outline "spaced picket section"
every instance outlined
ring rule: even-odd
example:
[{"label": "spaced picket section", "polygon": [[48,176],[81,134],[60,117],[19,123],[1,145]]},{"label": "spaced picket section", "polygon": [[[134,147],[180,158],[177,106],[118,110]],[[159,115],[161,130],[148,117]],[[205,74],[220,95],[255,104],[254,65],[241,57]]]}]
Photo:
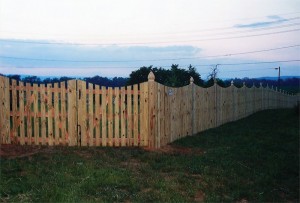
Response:
[{"label": "spaced picket section", "polygon": [[151,72],[148,77],[148,81],[140,84],[131,85],[124,87],[108,87],[96,85],[80,80],[71,80],[64,82],[49,84],[32,84],[14,80],[10,80],[6,77],[0,75],[0,144],[40,145],[87,146],[129,147],[138,146],[143,147],[158,148],[178,139],[243,118],[261,110],[279,108],[291,108],[296,104],[299,98],[268,86],[261,85],[237,88],[232,82],[230,87],[225,88],[218,86],[216,82],[210,88],[203,88],[193,84],[193,78],[190,79],[190,84],[181,88],[168,87],[155,82],[155,75]]}]

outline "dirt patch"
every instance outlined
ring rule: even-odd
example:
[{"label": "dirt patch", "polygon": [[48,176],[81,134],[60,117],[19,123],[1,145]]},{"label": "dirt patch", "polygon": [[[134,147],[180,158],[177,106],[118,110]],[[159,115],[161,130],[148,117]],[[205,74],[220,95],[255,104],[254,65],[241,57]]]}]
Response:
[{"label": "dirt patch", "polygon": [[155,151],[170,154],[195,154],[200,155],[205,153],[205,151],[201,149],[195,148],[191,148],[178,146],[172,145],[167,145],[157,149],[152,149],[154,150],[149,149],[145,149],[149,151]]},{"label": "dirt patch", "polygon": [[196,192],[194,199],[195,202],[204,202],[205,196],[204,192],[203,192],[200,190]]},{"label": "dirt patch", "polygon": [[30,146],[26,145],[20,146],[22,145],[6,144],[1,144],[0,147],[0,158],[14,159],[15,158],[29,157],[34,155],[38,153],[45,152],[50,153],[58,151],[59,149],[58,147],[40,146]]},{"label": "dirt patch", "polygon": [[0,157],[3,158],[15,158],[22,157],[31,156],[41,151],[41,147],[39,146],[22,146],[18,145],[2,144],[0,147]]}]

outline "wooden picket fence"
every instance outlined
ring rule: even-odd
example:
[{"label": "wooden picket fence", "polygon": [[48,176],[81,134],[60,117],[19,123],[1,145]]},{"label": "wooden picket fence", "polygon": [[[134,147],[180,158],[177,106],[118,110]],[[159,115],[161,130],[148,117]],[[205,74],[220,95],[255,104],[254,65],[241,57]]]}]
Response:
[{"label": "wooden picket fence", "polygon": [[221,125],[225,123],[237,120],[264,109],[285,108],[293,107],[297,102],[298,97],[281,92],[268,87],[249,87],[236,88],[233,84],[227,88],[222,88],[215,83],[212,87],[202,88],[194,84],[191,77],[190,85],[179,88],[168,87],[156,82],[152,71],[148,77],[148,81],[143,83],[119,88],[106,87],[92,84],[79,80],[70,80],[65,82],[50,84],[30,84],[0,76],[0,144],[40,145],[95,146],[137,146],[155,148],[163,146],[177,139]]}]

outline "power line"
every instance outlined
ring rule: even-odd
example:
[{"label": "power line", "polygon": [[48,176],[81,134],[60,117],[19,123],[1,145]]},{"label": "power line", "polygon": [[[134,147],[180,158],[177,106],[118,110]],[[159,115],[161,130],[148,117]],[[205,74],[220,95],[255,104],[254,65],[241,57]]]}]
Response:
[{"label": "power line", "polygon": [[[227,66],[246,65],[251,65],[264,64],[281,63],[300,62],[300,59],[293,59],[291,60],[270,61],[253,62],[235,63],[217,63],[218,65],[218,67],[223,66]],[[109,66],[101,66],[103,67],[96,66],[90,67],[85,66],[83,67],[41,67],[27,66],[27,68],[57,68],[55,69],[64,68],[93,68],[106,69],[104,68],[117,69],[119,68],[124,69],[122,68],[129,69],[143,67],[147,67],[144,65],[140,66],[136,65],[138,66],[113,66],[115,67]],[[214,66],[217,64],[215,63],[213,64],[195,64],[197,65],[188,64],[180,65],[182,68],[182,66],[186,66],[186,67],[191,65],[194,67],[209,67]],[[160,66],[158,65],[149,65],[148,68],[149,67],[152,66],[160,68],[166,68],[171,66],[169,65]],[[21,66],[19,67],[26,68],[26,66],[25,66]],[[10,67],[14,67],[16,66],[11,66],[10,64]]]},{"label": "power line", "polygon": [[[251,69],[237,70],[231,70],[233,71],[229,70],[231,71],[225,70],[224,72],[222,69],[221,73],[225,73],[223,72],[227,73],[232,72],[246,72],[256,70],[272,70],[270,69],[274,70],[274,68],[261,68],[259,69]],[[203,75],[209,74],[212,72],[207,72],[205,73],[200,73]]]},{"label": "power line", "polygon": [[217,64],[222,66],[237,65],[250,65],[261,64],[276,63],[284,63],[295,62],[299,62],[300,60],[298,59],[294,59],[296,60],[292,60],[278,61],[274,61],[258,62],[254,62],[238,63],[227,63],[227,64],[225,63],[221,64],[223,63],[219,64],[219,63]]},{"label": "power line", "polygon": [[181,60],[200,59],[211,58],[226,57],[238,55],[243,55],[248,54],[265,52],[277,50],[299,47],[300,45],[290,45],[292,46],[288,46],[273,48],[260,50],[250,51],[245,52],[231,53],[220,55],[216,55],[197,57],[191,57],[171,58],[153,59],[149,59],[129,60],[70,60],[50,59],[29,58],[18,57],[6,56],[0,55],[0,58],[10,59],[19,60],[24,60],[39,61],[58,62],[62,62],[81,63],[108,63],[127,62],[134,62],[153,61],[160,61],[177,60]]},{"label": "power line", "polygon": [[213,38],[199,39],[192,40],[174,41],[170,41],[142,42],[137,42],[133,43],[129,42],[119,43],[105,43],[101,44],[95,43],[85,43],[87,44],[81,43],[73,43],[53,42],[40,42],[32,41],[16,40],[4,39],[0,39],[0,41],[10,42],[17,43],[33,44],[48,45],[62,45],[81,46],[104,46],[123,45],[134,45],[153,44],[159,44],[178,43],[196,42],[205,41],[224,40],[229,39],[233,39],[244,38],[260,36],[265,36],[269,35],[286,33],[299,31],[300,29],[290,29],[292,30],[288,30],[273,32],[266,33],[247,35],[228,37]]}]

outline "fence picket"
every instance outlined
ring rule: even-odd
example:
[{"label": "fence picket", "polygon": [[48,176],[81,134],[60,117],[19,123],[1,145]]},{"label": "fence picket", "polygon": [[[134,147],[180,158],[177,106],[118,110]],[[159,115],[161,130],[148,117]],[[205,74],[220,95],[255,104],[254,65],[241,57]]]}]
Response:
[{"label": "fence picket", "polygon": [[114,146],[120,146],[120,94],[119,89],[120,88],[116,87],[114,89],[115,100],[114,98]]},{"label": "fence picket", "polygon": [[132,146],[132,92],[130,91],[132,91],[131,87],[133,86],[127,86],[127,141],[126,139],[127,146]]},{"label": "fence picket", "polygon": [[101,118],[100,105],[100,89],[99,85],[95,85],[95,139],[96,143],[95,144],[96,146],[100,146],[100,123],[101,119],[99,118]]},{"label": "fence picket", "polygon": [[55,126],[54,133],[55,131],[54,141],[55,145],[59,145],[60,131],[60,125],[61,121],[60,123],[59,108],[59,94],[58,83],[55,83],[54,86],[54,118]]},{"label": "fence picket", "polygon": [[138,84],[135,84],[133,87],[133,144],[134,146],[138,146],[139,144],[139,125],[138,118],[139,114],[138,109],[139,108],[138,101]]},{"label": "fence picket", "polygon": [[10,98],[9,87],[10,87],[9,83],[9,79],[3,76],[0,76],[0,93],[1,99],[0,97],[1,103],[0,109],[1,116],[0,114],[1,120],[0,128],[1,136],[0,144],[10,144]]},{"label": "fence picket", "polygon": [[47,106],[48,124],[48,143],[51,147],[53,144],[54,133],[53,128],[53,120],[54,110],[52,93],[53,91],[52,84],[47,84]]},{"label": "fence picket", "polygon": [[76,91],[76,80],[69,80],[68,83],[68,89],[67,93],[68,103],[68,132],[67,130],[68,137],[67,142],[69,146],[72,146],[77,145],[77,116]]},{"label": "fence picket", "polygon": [[89,83],[88,86],[88,119],[88,123],[87,138],[87,142],[89,146],[93,146],[94,144],[94,115],[93,111],[94,107],[93,96],[93,84]]},{"label": "fence picket", "polygon": [[31,115],[32,107],[32,98],[31,85],[30,83],[26,83],[26,106],[25,111],[27,119],[26,118],[27,130],[27,144],[30,145],[31,145],[32,141],[32,119]]},{"label": "fence picket", "polygon": [[101,98],[102,104],[101,102],[102,110],[102,138],[101,140],[102,146],[107,146],[107,117],[106,119],[107,111],[107,102],[106,87],[102,86],[101,88],[102,94],[101,93]]},{"label": "fence picket", "polygon": [[34,129],[34,143],[35,145],[39,145],[39,136],[40,138],[39,127],[40,127],[38,113],[39,113],[38,102],[39,104],[38,91],[38,84],[33,84],[33,103],[34,107],[33,105],[34,115],[33,119]]},{"label": "fence picket", "polygon": [[87,109],[86,86],[86,82],[84,81],[79,80],[78,83],[78,124],[80,128],[79,139],[79,145],[82,146],[87,146]]},{"label": "fence picket", "polygon": [[11,139],[12,143],[17,143],[18,133],[17,115],[17,89],[16,91],[17,82],[16,80],[12,80],[12,116],[12,122],[11,135]]},{"label": "fence picket", "polygon": [[42,145],[45,145],[46,143],[46,115],[45,94],[45,85],[43,84],[40,85],[41,89],[40,93],[41,97],[40,101],[41,109],[41,133],[42,141]]},{"label": "fence picket", "polygon": [[121,146],[126,146],[126,117],[127,112],[126,107],[126,100],[125,91],[125,87],[121,87]]},{"label": "fence picket", "polygon": [[113,92],[112,87],[108,87],[108,94],[107,98],[108,98],[107,102],[108,108],[107,114],[108,130],[108,143],[107,141],[108,146],[113,146],[113,112],[114,114],[113,109]]},{"label": "fence picket", "polygon": [[60,94],[61,108],[60,115],[61,113],[60,119],[61,117],[61,139],[60,143],[63,145],[67,144],[66,143],[66,129],[67,125],[66,108],[66,91],[65,82],[61,82],[60,85]]},{"label": "fence picket", "polygon": [[[23,145],[25,144],[25,132],[24,115],[24,83],[20,81],[19,84],[19,112],[20,116],[19,117],[20,133],[20,144]],[[1,124],[1,120],[0,122]]]}]

